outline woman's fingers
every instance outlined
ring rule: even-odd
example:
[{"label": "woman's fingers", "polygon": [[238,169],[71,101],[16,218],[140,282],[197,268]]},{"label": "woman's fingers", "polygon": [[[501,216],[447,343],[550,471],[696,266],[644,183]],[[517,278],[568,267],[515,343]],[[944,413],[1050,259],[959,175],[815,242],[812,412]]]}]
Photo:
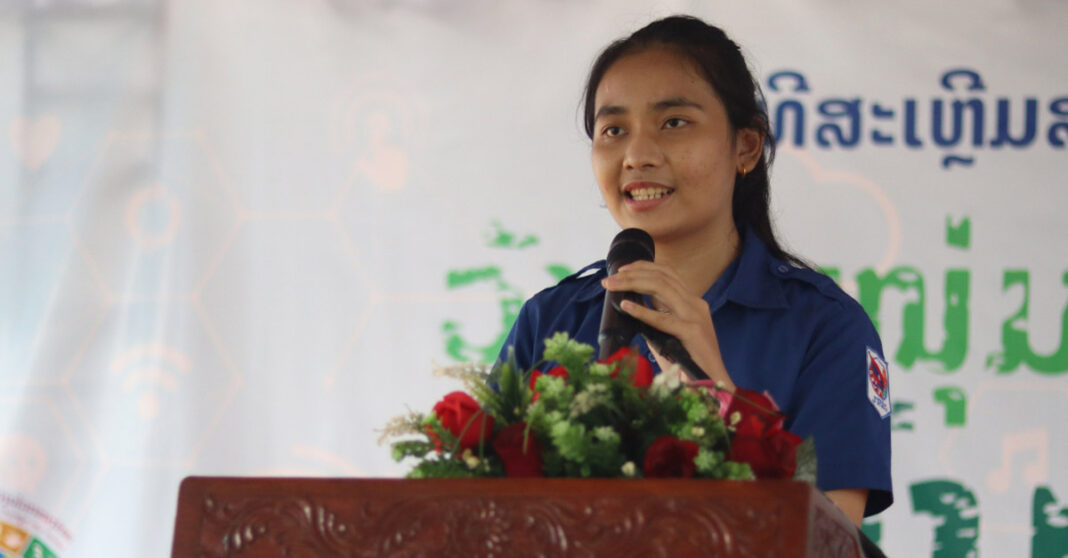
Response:
[{"label": "woman's fingers", "polygon": [[655,328],[677,337],[683,340],[699,336],[701,332],[712,328],[711,319],[708,305],[701,296],[689,293],[674,271],[662,265],[651,262],[636,262],[620,268],[618,272],[602,281],[605,288],[612,291],[626,291],[638,293],[652,297],[653,308],[634,303],[624,304],[623,309],[635,318]]},{"label": "woman's fingers", "polygon": [[687,295],[682,282],[672,273],[665,272],[665,268],[636,267],[626,266],[616,274],[608,277],[602,283],[605,288],[612,291],[631,291],[661,299],[665,302],[672,300],[677,300]]},{"label": "woman's fingers", "polygon": [[681,340],[689,339],[692,334],[702,331],[711,326],[711,317],[707,305],[702,299],[698,298],[692,305],[677,310],[668,308],[655,309],[627,300],[620,305],[623,311],[637,319],[659,330],[677,337]]},{"label": "woman's fingers", "polygon": [[[668,275],[653,271],[630,271],[622,272],[605,280],[604,285],[608,290],[634,292],[651,297],[654,311],[665,312],[686,321],[701,321],[708,318],[708,304],[699,296],[688,293],[680,283]],[[657,318],[649,313],[650,320]]]},{"label": "woman's fingers", "polygon": [[[723,363],[709,306],[700,293],[690,293],[674,270],[653,262],[637,262],[621,267],[617,273],[603,280],[602,284],[606,289],[616,292],[634,292],[651,297],[654,309],[632,301],[623,301],[621,309],[639,321],[677,338],[689,352],[695,363],[713,379],[724,382],[728,389],[733,389],[733,384]],[[664,364],[660,355],[655,355],[663,370]]]},{"label": "woman's fingers", "polygon": [[629,300],[624,300],[621,304],[622,310],[639,320],[667,333],[674,333],[665,329],[672,325],[672,322],[678,319],[668,312],[656,310]]}]

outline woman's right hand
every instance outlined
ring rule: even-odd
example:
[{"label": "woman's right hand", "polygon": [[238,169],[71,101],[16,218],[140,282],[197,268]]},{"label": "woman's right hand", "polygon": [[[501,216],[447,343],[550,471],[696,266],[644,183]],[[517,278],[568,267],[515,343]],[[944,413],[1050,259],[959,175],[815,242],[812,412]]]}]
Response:
[{"label": "woman's right hand", "polygon": [[[723,362],[709,306],[703,298],[688,292],[682,280],[674,270],[664,265],[646,261],[638,261],[621,267],[616,273],[602,280],[602,285],[609,291],[630,291],[649,296],[652,301],[653,309],[628,300],[622,302],[621,309],[646,324],[679,339],[697,365],[714,381],[723,383],[726,390],[733,391],[734,386]],[[672,362],[653,351],[662,370],[668,368]]]}]

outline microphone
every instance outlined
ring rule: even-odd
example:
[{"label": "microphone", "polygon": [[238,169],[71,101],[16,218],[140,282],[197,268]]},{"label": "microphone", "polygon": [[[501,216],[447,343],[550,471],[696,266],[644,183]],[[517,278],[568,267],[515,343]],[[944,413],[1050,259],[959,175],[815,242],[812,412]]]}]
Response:
[{"label": "microphone", "polygon": [[[598,343],[600,348],[599,359],[604,360],[622,348],[629,346],[630,341],[639,331],[641,323],[621,310],[620,303],[624,300],[630,300],[639,304],[643,303],[641,295],[634,292],[614,291],[606,291],[598,338]],[[655,249],[652,237],[645,231],[635,228],[629,228],[618,233],[612,241],[606,260],[607,275],[614,275],[621,266],[637,261],[653,261]]]},{"label": "microphone", "polygon": [[[645,304],[640,294],[628,291],[606,291],[598,337],[599,359],[605,360],[621,348],[627,347],[636,334],[641,333],[650,347],[663,356],[676,363],[697,380],[708,380],[708,376],[694,361],[678,339],[626,314],[620,307],[622,300],[630,300],[638,304]],[[636,228],[629,228],[618,233],[612,242],[606,259],[607,275],[614,275],[621,266],[637,261],[653,261],[655,252],[654,240],[647,232]]]}]

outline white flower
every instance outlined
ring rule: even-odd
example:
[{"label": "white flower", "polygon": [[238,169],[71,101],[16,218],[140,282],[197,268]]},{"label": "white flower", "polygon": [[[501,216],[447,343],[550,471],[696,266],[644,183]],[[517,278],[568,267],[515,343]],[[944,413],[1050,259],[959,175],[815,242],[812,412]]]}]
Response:
[{"label": "white flower", "polygon": [[634,477],[636,474],[636,465],[632,462],[628,460],[621,468],[622,473],[626,477]]},{"label": "white flower", "polygon": [[480,463],[480,459],[474,455],[472,451],[468,448],[463,451],[461,457],[466,465],[471,469],[477,468]]},{"label": "white flower", "polygon": [[741,420],[741,415],[739,411],[734,411],[729,417],[731,426],[737,425]]},{"label": "white flower", "polygon": [[705,431],[706,432],[704,428],[700,426],[694,426],[691,431],[692,435],[696,437],[700,437],[705,435]]},{"label": "white flower", "polygon": [[677,364],[673,364],[654,378],[653,383],[654,386],[661,386],[668,389],[674,389],[680,386],[679,373],[678,375],[679,369]]},{"label": "white flower", "polygon": [[673,364],[655,377],[650,390],[658,397],[665,397],[670,395],[677,391],[681,385],[681,378],[684,373],[678,364]]},{"label": "white flower", "polygon": [[572,401],[570,407],[570,418],[576,418],[585,414],[594,408],[596,402],[594,400],[590,393],[584,391],[576,395]]},{"label": "white flower", "polygon": [[435,376],[442,376],[461,379],[470,375],[484,375],[489,373],[491,369],[490,365],[486,363],[472,362],[463,363],[446,366],[442,366],[432,362],[432,371]]},{"label": "white flower", "polygon": [[589,412],[611,400],[611,394],[607,385],[601,384],[593,384],[584,389],[583,391],[575,395],[570,405],[570,418],[577,418]]}]

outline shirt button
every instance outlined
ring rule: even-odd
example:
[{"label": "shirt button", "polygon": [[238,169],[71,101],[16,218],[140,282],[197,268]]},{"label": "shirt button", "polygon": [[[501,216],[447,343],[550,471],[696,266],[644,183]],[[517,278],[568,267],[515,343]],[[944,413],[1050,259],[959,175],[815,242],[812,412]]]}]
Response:
[{"label": "shirt button", "polygon": [[784,265],[781,265],[777,268],[779,272],[784,274],[788,272],[789,270],[788,266]]}]

